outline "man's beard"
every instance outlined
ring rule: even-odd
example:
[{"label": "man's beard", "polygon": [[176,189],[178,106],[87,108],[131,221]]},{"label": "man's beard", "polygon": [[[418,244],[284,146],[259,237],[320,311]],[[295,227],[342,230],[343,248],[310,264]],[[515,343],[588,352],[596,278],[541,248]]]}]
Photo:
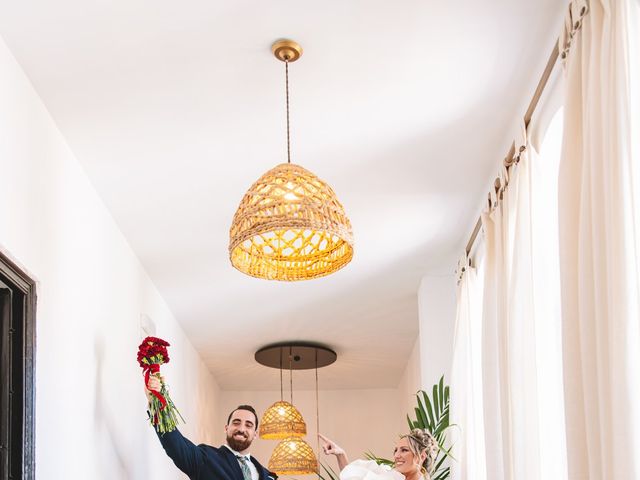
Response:
[{"label": "man's beard", "polygon": [[252,442],[248,437],[241,438],[237,438],[233,435],[228,435],[226,439],[228,444],[233,450],[237,452],[241,452],[249,448]]}]

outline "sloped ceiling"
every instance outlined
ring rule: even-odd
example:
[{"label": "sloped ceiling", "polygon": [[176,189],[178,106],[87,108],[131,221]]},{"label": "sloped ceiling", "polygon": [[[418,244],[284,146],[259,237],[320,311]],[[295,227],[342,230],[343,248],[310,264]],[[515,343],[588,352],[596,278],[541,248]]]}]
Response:
[{"label": "sloped ceiling", "polygon": [[[396,387],[418,333],[417,290],[421,277],[431,272],[451,272],[473,225],[489,183],[516,130],[560,28],[564,3],[550,0],[438,1],[217,1],[213,0],[108,2],[91,0],[25,1],[0,3],[0,33],[33,83],[71,147],[141,261],[223,389],[274,389],[274,374],[253,362],[253,352],[268,342],[311,339],[336,349],[339,360],[322,374],[324,388]],[[227,251],[229,224],[244,192],[263,172],[286,160],[283,65],[271,56],[270,43],[284,37],[298,41],[305,48],[303,58],[291,66],[292,158],[333,186],[352,221],[356,242],[354,262],[335,275],[307,282],[281,283],[248,278],[230,267]]]}]

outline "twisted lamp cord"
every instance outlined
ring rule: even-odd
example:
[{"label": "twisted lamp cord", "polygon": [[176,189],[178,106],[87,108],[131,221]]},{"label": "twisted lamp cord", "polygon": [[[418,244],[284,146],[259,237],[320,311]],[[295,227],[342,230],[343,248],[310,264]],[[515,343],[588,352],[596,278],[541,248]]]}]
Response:
[{"label": "twisted lamp cord", "polygon": [[289,62],[288,57],[285,60],[285,77],[286,99],[286,113],[287,135],[287,159],[289,164],[291,163],[290,140],[290,118],[289,95]]}]

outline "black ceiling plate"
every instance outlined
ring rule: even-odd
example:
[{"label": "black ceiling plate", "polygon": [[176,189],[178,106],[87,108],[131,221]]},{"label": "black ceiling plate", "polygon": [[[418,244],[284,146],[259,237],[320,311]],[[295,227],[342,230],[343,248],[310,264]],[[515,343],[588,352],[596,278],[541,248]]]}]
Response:
[{"label": "black ceiling plate", "polygon": [[262,348],[255,353],[255,360],[259,363],[269,367],[287,370],[290,369],[299,370],[319,368],[330,365],[336,361],[337,355],[334,351],[327,347],[309,342],[284,342],[266,346]]}]

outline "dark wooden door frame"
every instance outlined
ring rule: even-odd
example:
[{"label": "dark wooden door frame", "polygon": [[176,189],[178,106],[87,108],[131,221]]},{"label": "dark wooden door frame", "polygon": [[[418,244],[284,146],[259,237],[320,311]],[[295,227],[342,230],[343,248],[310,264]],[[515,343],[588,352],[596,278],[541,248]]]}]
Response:
[{"label": "dark wooden door frame", "polygon": [[19,268],[14,262],[0,251],[0,275],[5,276],[5,283],[10,283],[12,288],[24,295],[23,307],[19,313],[22,318],[23,362],[23,438],[22,461],[22,480],[35,480],[35,348],[36,344],[35,327],[36,297],[36,286],[35,281]]}]

